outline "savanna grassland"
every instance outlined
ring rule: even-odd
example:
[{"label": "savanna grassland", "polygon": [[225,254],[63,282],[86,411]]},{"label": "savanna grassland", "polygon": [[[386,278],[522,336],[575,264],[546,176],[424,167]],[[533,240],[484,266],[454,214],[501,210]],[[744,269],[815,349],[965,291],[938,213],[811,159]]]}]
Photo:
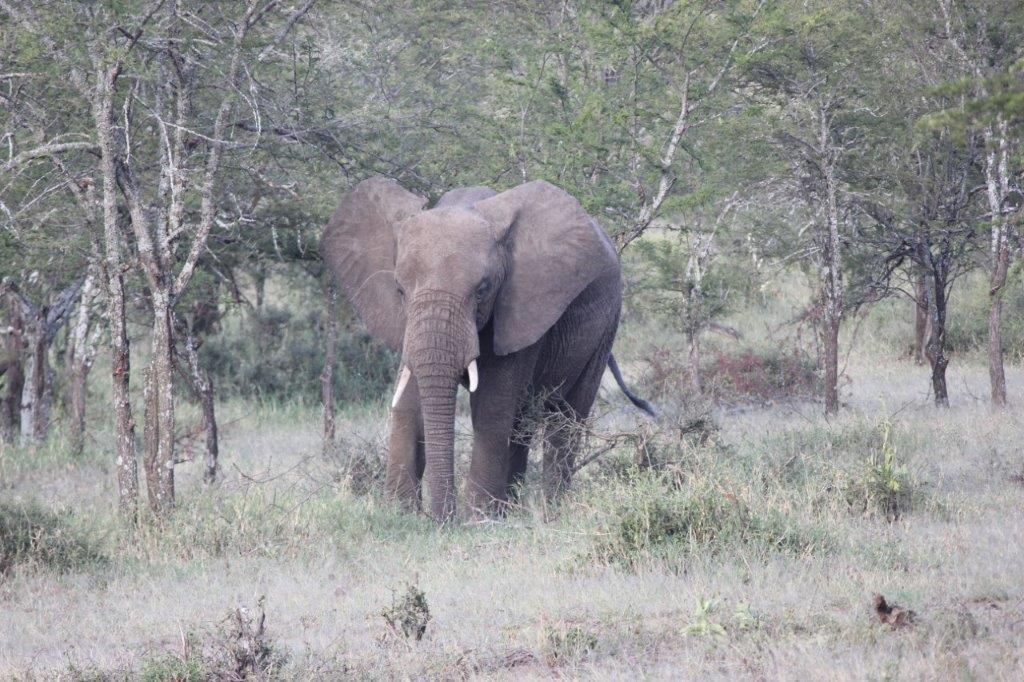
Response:
[{"label": "savanna grassland", "polygon": [[[177,507],[169,518],[127,531],[117,521],[114,466],[102,431],[79,460],[67,456],[60,437],[35,455],[10,447],[0,454],[4,540],[0,586],[0,677],[20,679],[457,678],[1018,679],[1024,670],[1020,645],[1024,632],[1024,462],[1021,457],[1023,371],[1009,367],[1010,407],[994,412],[984,398],[988,374],[978,358],[966,352],[950,365],[951,408],[935,408],[928,393],[927,370],[902,357],[908,331],[906,302],[881,304],[864,319],[846,365],[841,415],[825,420],[820,403],[796,398],[721,401],[708,411],[672,388],[656,389],[665,417],[657,424],[640,417],[610,384],[603,390],[587,452],[608,451],[581,470],[571,494],[557,507],[544,507],[534,465],[522,505],[502,520],[461,522],[439,529],[427,518],[397,513],[379,495],[387,413],[382,400],[345,408],[339,419],[339,446],[327,455],[321,451],[318,409],[293,405],[228,401],[220,405],[223,439],[221,480],[211,488],[202,483],[199,461],[180,465]],[[679,342],[671,332],[627,317],[617,348],[629,376],[642,390],[655,391],[648,355]],[[775,302],[741,311],[729,320],[758,337],[742,342],[756,349],[793,341],[768,338],[794,292],[780,291]],[[894,612],[885,624],[873,605],[876,594],[914,614]],[[463,404],[459,444],[462,468],[467,464],[469,425]],[[96,402],[97,424],[106,405]]]}]

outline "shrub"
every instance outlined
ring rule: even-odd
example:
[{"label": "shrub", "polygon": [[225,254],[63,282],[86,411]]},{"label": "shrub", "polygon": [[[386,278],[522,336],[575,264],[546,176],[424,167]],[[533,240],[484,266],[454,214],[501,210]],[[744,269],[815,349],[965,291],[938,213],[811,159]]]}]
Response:
[{"label": "shrub", "polygon": [[[956,353],[984,350],[987,344],[990,301],[987,282],[983,277],[973,276],[966,279],[950,302],[950,312],[947,319],[946,341],[951,351]],[[1002,288],[1003,306],[1002,321],[1004,350],[1008,360],[1018,361],[1024,358],[1024,289],[1021,285],[1023,271],[1018,263],[1011,270],[1006,285]]]},{"label": "shrub", "polygon": [[229,612],[217,627],[189,633],[185,640],[182,652],[167,653],[144,660],[137,673],[138,679],[155,681],[161,680],[229,680],[274,679],[287,661],[287,654],[272,642],[265,630],[266,617],[263,596],[254,611],[242,605]]},{"label": "shrub", "polygon": [[582,624],[563,621],[553,623],[545,622],[541,634],[541,646],[545,658],[550,665],[555,666],[573,665],[581,661],[598,646],[598,637]]},{"label": "shrub", "polygon": [[[771,402],[806,398],[816,395],[820,382],[816,366],[813,361],[797,351],[789,351],[777,347],[762,349],[747,348],[728,351],[716,351],[706,355],[701,367],[705,397],[717,403]],[[641,381],[642,391],[656,401],[682,396],[690,400],[694,399],[689,381],[689,364],[686,353],[679,349],[656,347],[646,354],[647,370]]]},{"label": "shrub", "polygon": [[381,614],[388,628],[389,634],[400,635],[407,639],[413,638],[417,641],[422,640],[431,616],[424,592],[414,584],[407,584],[405,590],[400,593],[393,591],[392,603],[389,607],[384,609]]},{"label": "shrub", "polygon": [[[218,332],[207,338],[200,349],[203,362],[213,373],[216,386],[222,397],[235,396],[290,399],[300,398],[312,402],[319,399],[326,341],[324,334],[323,311],[320,305],[294,309],[265,305],[259,313],[237,314],[223,321]],[[340,332],[334,382],[335,397],[342,402],[366,402],[384,395],[394,378],[397,366],[396,356],[362,332],[349,328]]]},{"label": "shrub", "polygon": [[892,435],[892,425],[887,421],[882,423],[882,441],[880,447],[872,452],[866,460],[862,471],[852,476],[844,488],[845,499],[851,509],[867,517],[882,517],[892,523],[903,514],[912,510],[920,502],[921,493],[920,486],[910,474],[906,466],[899,463],[899,457]]},{"label": "shrub", "polygon": [[107,557],[87,534],[73,523],[72,514],[67,511],[50,511],[36,504],[23,505],[0,502],[0,574],[5,573],[18,564],[32,564],[63,571],[67,571],[107,563]]},{"label": "shrub", "polygon": [[370,494],[382,491],[385,478],[385,461],[382,455],[383,445],[378,439],[362,440],[352,437],[343,437],[325,451],[325,457],[330,468],[330,475],[333,480],[346,486],[354,493],[358,495]]},{"label": "shrub", "polygon": [[803,550],[810,543],[782,516],[756,514],[740,497],[699,482],[673,487],[671,478],[660,476],[657,484],[646,489],[641,481],[636,493],[630,496],[603,526],[592,547],[589,557],[603,563],[610,563],[631,567],[647,558],[666,558],[674,552],[702,551],[716,552],[730,545],[747,545],[766,550]]}]

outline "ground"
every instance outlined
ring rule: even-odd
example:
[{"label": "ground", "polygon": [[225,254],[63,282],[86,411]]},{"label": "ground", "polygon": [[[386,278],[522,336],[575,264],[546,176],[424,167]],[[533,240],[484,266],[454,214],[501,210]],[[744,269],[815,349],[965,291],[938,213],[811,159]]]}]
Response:
[{"label": "ground", "polygon": [[[967,678],[1021,679],[1024,669],[1024,460],[1022,453],[1024,371],[1009,368],[1010,408],[996,412],[987,405],[987,370],[969,358],[950,367],[951,409],[937,410],[927,394],[927,370],[910,362],[860,353],[848,360],[842,415],[826,421],[817,403],[797,402],[716,411],[717,432],[679,439],[674,407],[661,427],[647,425],[650,468],[637,468],[633,438],[581,472],[572,495],[559,507],[544,509],[531,478],[524,507],[503,521],[465,523],[439,530],[423,518],[396,513],[374,491],[386,413],[382,405],[349,410],[342,415],[339,453],[322,456],[316,409],[228,402],[220,407],[224,429],[222,481],[212,488],[203,487],[199,461],[179,466],[179,508],[163,529],[147,524],[129,536],[114,517],[113,466],[100,447],[80,461],[69,461],[58,443],[35,456],[11,449],[0,455],[0,488],[5,504],[72,510],[57,529],[91,549],[66,562],[28,557],[0,578],[0,678],[196,677],[256,668],[281,679],[519,677],[796,679]],[[645,423],[610,389],[601,403],[598,433],[628,432]],[[883,624],[872,606],[875,593],[915,614],[906,626]],[[248,662],[236,649],[251,639],[264,648]],[[257,617],[264,609],[265,633],[240,632]]]}]

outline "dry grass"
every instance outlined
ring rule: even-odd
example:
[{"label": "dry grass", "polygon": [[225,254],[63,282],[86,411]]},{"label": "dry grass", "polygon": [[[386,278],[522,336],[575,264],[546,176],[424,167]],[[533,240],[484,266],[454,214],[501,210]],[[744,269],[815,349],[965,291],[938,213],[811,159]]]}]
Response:
[{"label": "dry grass", "polygon": [[[798,404],[718,413],[721,430],[707,442],[674,443],[663,433],[656,470],[637,470],[626,446],[585,469],[572,495],[558,510],[542,508],[532,479],[524,508],[506,520],[438,530],[421,518],[397,514],[356,480],[344,454],[379,451],[383,409],[346,412],[339,428],[346,438],[338,456],[321,457],[316,411],[227,404],[221,408],[225,429],[223,482],[205,490],[198,464],[180,467],[180,508],[165,527],[124,534],[113,517],[112,465],[97,453],[74,463],[55,450],[37,461],[10,449],[0,454],[0,486],[6,503],[75,511],[59,518],[69,537],[86,537],[101,561],[16,561],[0,579],[0,678],[205,677],[219,674],[199,651],[218,651],[225,614],[264,601],[267,622],[259,640],[274,652],[274,664],[258,674],[294,679],[331,677],[384,678],[519,677],[837,679],[894,678],[1019,678],[1024,672],[1024,499],[1023,470],[1024,372],[1011,368],[1009,393],[1019,399],[1006,412],[993,412],[983,399],[987,378],[983,367],[954,364],[950,371],[953,407],[940,413],[929,404],[923,368],[862,355],[851,358],[843,415],[827,423],[816,405]],[[430,613],[421,641],[381,618],[413,584]],[[876,592],[917,613],[913,625],[896,629],[880,623],[872,601]],[[609,431],[633,428],[636,417],[613,397],[598,427]],[[909,495],[892,507],[893,482]]]}]

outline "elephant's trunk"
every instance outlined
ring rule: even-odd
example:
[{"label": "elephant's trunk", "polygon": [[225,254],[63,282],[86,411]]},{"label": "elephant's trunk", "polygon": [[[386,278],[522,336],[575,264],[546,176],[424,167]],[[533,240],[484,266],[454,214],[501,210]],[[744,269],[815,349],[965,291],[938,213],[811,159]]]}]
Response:
[{"label": "elephant's trunk", "polygon": [[431,515],[439,522],[446,522],[454,516],[456,507],[456,492],[454,478],[454,427],[457,390],[461,377],[478,352],[478,346],[475,325],[467,313],[468,302],[445,292],[430,290],[417,294],[409,310],[404,355],[409,361],[419,389],[423,417],[425,448],[425,475]]}]

